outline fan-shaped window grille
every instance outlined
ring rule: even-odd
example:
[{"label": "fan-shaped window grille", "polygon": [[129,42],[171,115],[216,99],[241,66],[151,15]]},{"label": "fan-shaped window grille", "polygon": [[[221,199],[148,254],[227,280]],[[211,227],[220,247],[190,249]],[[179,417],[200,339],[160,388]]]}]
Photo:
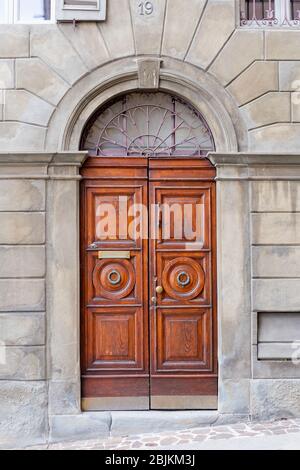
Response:
[{"label": "fan-shaped window grille", "polygon": [[214,150],[214,143],[212,135],[205,121],[199,112],[178,98],[164,93],[133,93],[122,97],[97,113],[87,127],[83,136],[81,148],[89,151],[90,155],[99,156],[193,156],[205,157],[209,151]]}]

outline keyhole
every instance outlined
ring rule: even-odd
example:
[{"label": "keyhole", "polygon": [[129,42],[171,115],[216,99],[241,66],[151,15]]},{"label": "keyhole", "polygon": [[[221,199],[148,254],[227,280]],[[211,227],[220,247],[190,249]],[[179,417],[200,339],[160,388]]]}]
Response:
[{"label": "keyhole", "polygon": [[117,285],[119,284],[121,280],[121,276],[119,272],[115,270],[114,270],[110,272],[108,276],[108,279],[111,285]]}]

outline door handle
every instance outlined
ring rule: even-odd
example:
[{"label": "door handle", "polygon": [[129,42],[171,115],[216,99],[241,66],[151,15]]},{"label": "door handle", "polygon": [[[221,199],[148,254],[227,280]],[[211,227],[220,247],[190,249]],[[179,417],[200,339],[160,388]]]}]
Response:
[{"label": "door handle", "polygon": [[[155,292],[158,294],[162,294],[164,290],[162,286],[158,286],[155,288]],[[158,304],[157,303],[157,297],[152,297],[151,300],[154,305]]]}]

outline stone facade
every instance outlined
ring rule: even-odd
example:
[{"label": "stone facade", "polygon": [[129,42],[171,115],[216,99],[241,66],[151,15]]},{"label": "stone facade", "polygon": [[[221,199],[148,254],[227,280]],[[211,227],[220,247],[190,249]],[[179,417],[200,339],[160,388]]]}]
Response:
[{"label": "stone facade", "polygon": [[[153,0],[154,15],[139,17],[136,0],[108,0],[107,20],[100,23],[0,26],[0,346],[5,344],[6,361],[0,362],[0,442],[7,446],[24,443],[42,443],[47,439],[76,438],[80,435],[106,435],[116,426],[128,433],[127,415],[120,413],[81,414],[80,407],[79,326],[79,168],[86,156],[79,151],[81,133],[87,121],[100,105],[121,93],[136,90],[141,86],[138,61],[146,58],[156,64],[160,61],[159,89],[176,94],[191,102],[205,117],[214,137],[217,153],[210,156],[217,169],[218,215],[218,291],[220,388],[218,413],[208,416],[195,413],[160,417],[150,411],[149,420],[164,426],[178,426],[178,415],[187,426],[228,419],[300,416],[300,367],[291,361],[294,341],[299,341],[300,289],[300,201],[300,103],[298,93],[300,74],[300,30],[241,29],[236,25],[237,2],[233,0],[186,0],[187,9],[180,0]],[[133,419],[141,429],[144,416]]]}]

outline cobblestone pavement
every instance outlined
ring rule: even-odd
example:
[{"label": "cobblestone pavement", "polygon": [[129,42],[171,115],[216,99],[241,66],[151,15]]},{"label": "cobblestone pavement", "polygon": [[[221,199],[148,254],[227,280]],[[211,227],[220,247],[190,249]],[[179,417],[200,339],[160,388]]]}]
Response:
[{"label": "cobblestone pavement", "polygon": [[[186,447],[194,448],[199,444],[209,443],[219,440],[230,440],[239,440],[243,438],[286,435],[296,433],[300,433],[300,419],[296,420],[285,420],[261,423],[244,423],[227,426],[216,426],[201,428],[151,434],[147,434],[122,437],[112,437],[105,439],[96,439],[84,441],[61,443],[44,446],[43,449],[54,450],[137,450],[146,450],[168,448],[168,446],[173,449],[177,447],[182,448]],[[39,448],[30,448],[34,450]]]}]

